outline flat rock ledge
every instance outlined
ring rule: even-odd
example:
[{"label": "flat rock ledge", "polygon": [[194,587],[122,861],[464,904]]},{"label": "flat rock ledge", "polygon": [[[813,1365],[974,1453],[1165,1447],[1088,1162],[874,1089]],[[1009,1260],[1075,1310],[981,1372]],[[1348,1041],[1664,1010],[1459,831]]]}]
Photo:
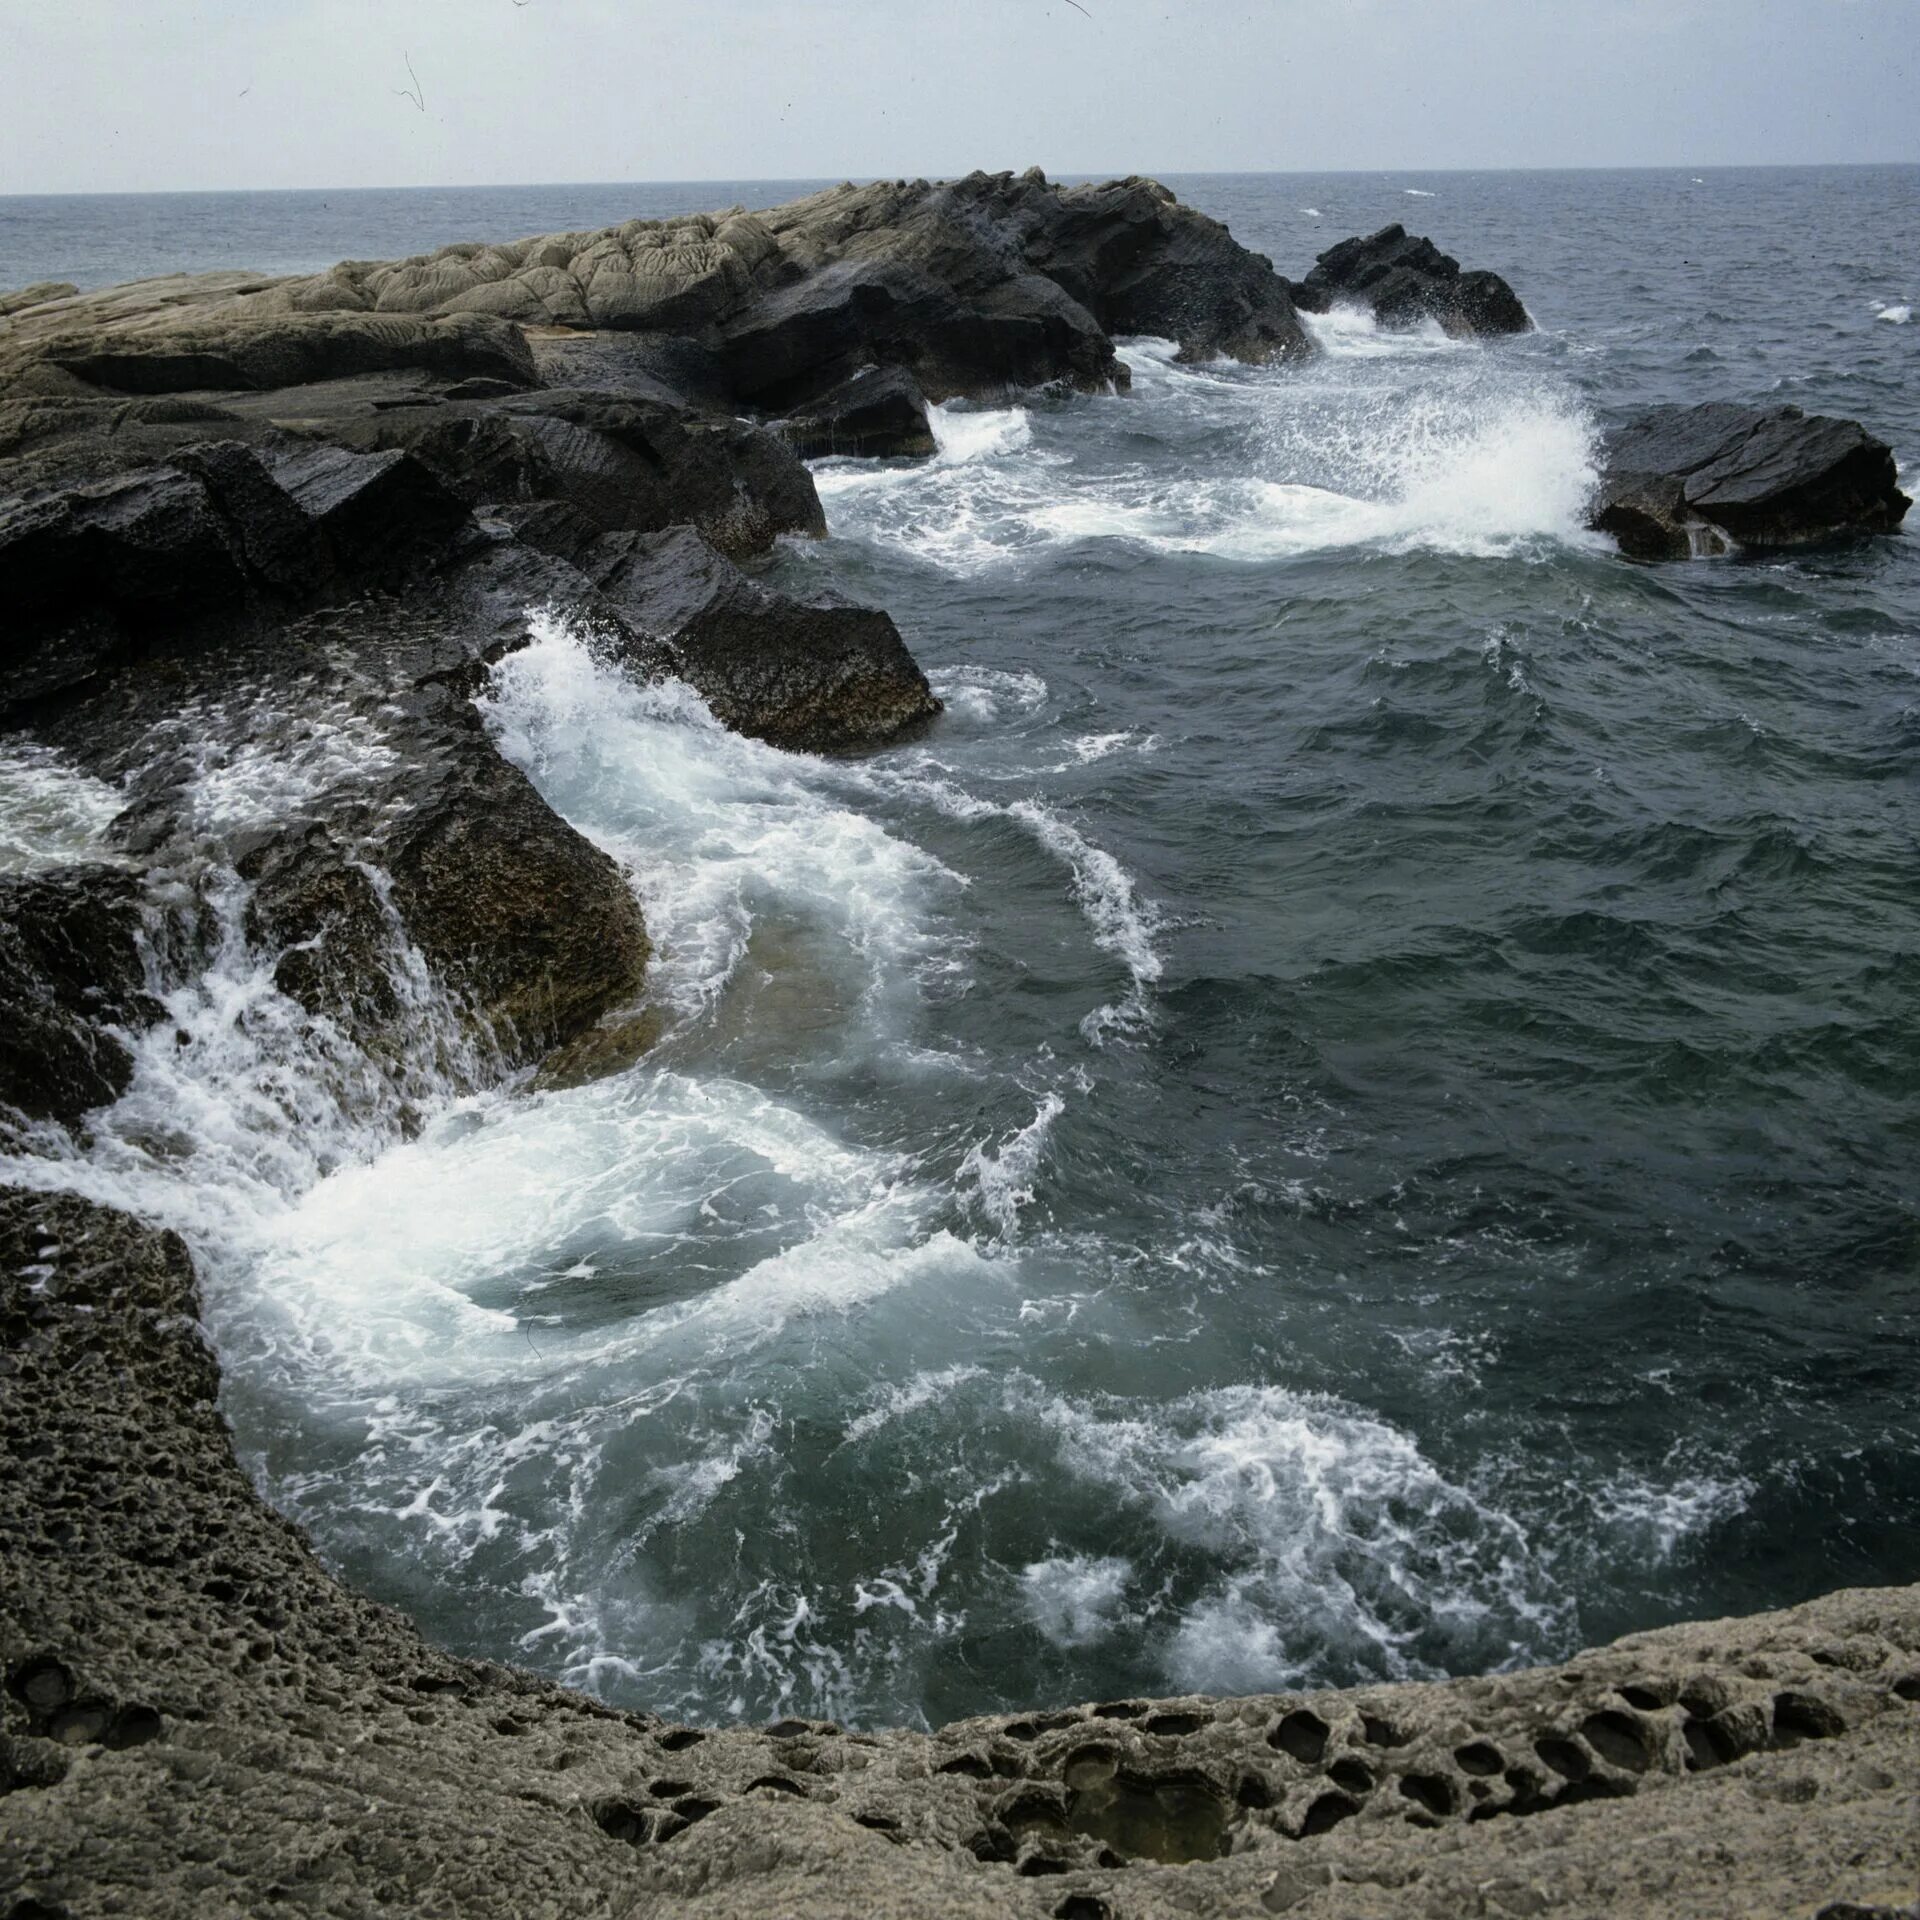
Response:
[{"label": "flat rock ledge", "polygon": [[1644,1633],[1552,1669],[1453,1682],[1235,1699],[1120,1700],[916,1732],[863,1733],[807,1720],[715,1732],[620,1712],[512,1669],[453,1657],[329,1576],[299,1531],[264,1505],[234,1458],[186,1247],[175,1237],[78,1198],[0,1190],[0,1485],[0,1913],[13,1920],[284,1914],[449,1916],[1028,1916],[1075,1920],[1279,1913],[1313,1916],[1895,1914],[1920,1883],[1920,1588],[1843,1592],[1784,1613]]}]

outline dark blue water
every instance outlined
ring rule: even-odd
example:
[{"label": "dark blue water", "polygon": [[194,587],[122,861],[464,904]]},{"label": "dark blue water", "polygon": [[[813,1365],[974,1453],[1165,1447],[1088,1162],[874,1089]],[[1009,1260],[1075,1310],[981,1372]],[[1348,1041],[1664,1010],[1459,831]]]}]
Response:
[{"label": "dark blue water", "polygon": [[[486,704],[502,743],[570,818],[629,863],[653,924],[670,1035],[651,1062],[596,1089],[451,1101],[418,1142],[367,1146],[341,1173],[260,1177],[253,1120],[210,1142],[192,1196],[110,1124],[83,1178],[178,1218],[200,1248],[242,1438],[273,1491],[341,1563],[448,1639],[698,1717],[805,1711],[930,1720],[1017,1702],[1491,1668],[1670,1620],[1788,1603],[1840,1584],[1920,1580],[1920,551],[1914,535],[1792,560],[1634,567],[1579,529],[1596,428],[1649,399],[1787,400],[1862,417],[1907,457],[1920,442],[1914,329],[1920,169],[1204,179],[1172,184],[1296,274],[1330,240],[1398,218],[1516,283],[1540,331],[1486,346],[1380,334],[1336,315],[1305,367],[1188,369],[1136,342],[1134,395],[943,415],[934,463],[819,469],[832,537],[782,551],[776,576],[885,603],[949,702],[927,740],[851,766],[788,757],[720,734],[684,696],[623,685],[560,625],[500,671]],[[664,188],[403,195],[304,196],[177,198],[151,229],[100,200],[53,245],[0,202],[0,280],[189,264],[293,265],[665,209]],[[136,1095],[238,1113],[232,961],[153,1048]]]}]

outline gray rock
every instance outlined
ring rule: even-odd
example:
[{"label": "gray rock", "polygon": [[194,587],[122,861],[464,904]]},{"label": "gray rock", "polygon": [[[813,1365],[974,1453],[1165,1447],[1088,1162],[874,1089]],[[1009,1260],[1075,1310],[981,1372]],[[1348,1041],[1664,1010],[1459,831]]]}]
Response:
[{"label": "gray rock", "polygon": [[1623,552],[1637,559],[1670,559],[1735,550],[1770,551],[1896,531],[1911,502],[1898,488],[1892,451],[1856,422],[1784,406],[1766,409],[1717,403],[1649,409],[1610,437],[1590,524],[1616,538]]}]

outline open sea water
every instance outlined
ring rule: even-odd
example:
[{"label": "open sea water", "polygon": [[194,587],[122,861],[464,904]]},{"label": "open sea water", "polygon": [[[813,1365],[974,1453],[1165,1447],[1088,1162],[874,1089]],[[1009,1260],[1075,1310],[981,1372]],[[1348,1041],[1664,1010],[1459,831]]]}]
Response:
[{"label": "open sea water", "polygon": [[[1086,1698],[1438,1675],[1537,1661],[1637,1627],[1790,1603],[1841,1584],[1920,1580],[1920,533],[1796,559],[1637,567],[1580,527],[1600,429],[1638,404],[1723,397],[1856,415],[1911,461],[1920,443],[1920,169],[1176,178],[1169,183],[1295,276],[1331,241],[1397,219],[1516,284],[1539,331],[1483,345],[1329,316],[1307,365],[1180,367],[1157,341],[1127,342],[1132,395],[942,410],[932,461],[818,466],[830,538],[782,547],[772,577],[888,606],[948,706],[924,739],[852,762],[793,756],[723,733],[686,690],[625,681],[550,614],[481,695],[489,726],[558,810],[625,864],[649,914],[666,1038],[635,1070],[571,1092],[443,1093],[415,1135],[332,1095],[324,1046],[235,931],[142,1046],[136,1083],[91,1139],[4,1170],[133,1205],[189,1234],[244,1456],[334,1564],[444,1640],[690,1719],[922,1721]],[[282,272],[439,244],[790,195],[803,183],[0,201],[0,284],[234,264]],[[33,749],[0,763],[0,861],[58,861],[94,846],[118,799]],[[210,820],[316,803],[379,745],[316,723],[295,759],[268,767],[209,740],[202,788]]]}]

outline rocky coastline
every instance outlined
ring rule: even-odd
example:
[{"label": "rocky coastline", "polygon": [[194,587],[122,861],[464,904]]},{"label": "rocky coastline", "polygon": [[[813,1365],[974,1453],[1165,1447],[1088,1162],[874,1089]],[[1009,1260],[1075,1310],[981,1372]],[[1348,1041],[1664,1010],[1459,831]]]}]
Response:
[{"label": "rocky coastline", "polygon": [[[806,458],[927,456],[931,405],[1034,387],[1124,390],[1117,337],[1158,335],[1190,360],[1297,361],[1315,350],[1298,313],[1357,303],[1382,324],[1496,336],[1531,324],[1512,287],[1395,228],[1333,248],[1297,283],[1149,180],[1060,189],[1036,172],[838,188],[786,207],[543,237],[265,282],[234,273],[0,295],[0,739],[111,785],[126,801],[88,858],[0,875],[0,1128],[16,1152],[70,1136],[130,1084],[133,1037],[163,1020],[155,989],[228,937],[271,959],[279,992],[351,1047],[367,1100],[404,1117],[421,1081],[582,1080],[627,1066],[651,1044],[648,932],[628,878],[498,753],[473,703],[491,665],[530,639],[530,609],[560,609],[629,673],[685,680],[727,727],[793,751],[871,753],[937,720],[940,704],[885,611],[778,592],[758,568],[775,539],[825,532]],[[34,1185],[0,1190],[0,1920],[108,1914],[1026,1914],[1072,1920],[1225,1912],[1316,1915],[1893,1912],[1920,1890],[1920,1588],[1838,1594],[1786,1613],[1647,1633],[1540,1673],[1294,1697],[1117,1701],[917,1733],[672,1727],[428,1645],[403,1617],[348,1592],[260,1499],[234,1456],[187,1247],[123,1213]],[[1858,423],[1715,405],[1655,410],[1611,436],[1591,518],[1634,561],[1757,552],[1893,533],[1906,510],[1889,450]],[[261,811],[206,808],[205,751],[300,768],[346,738],[353,764]],[[404,992],[401,946],[432,976],[432,1009]]]}]

